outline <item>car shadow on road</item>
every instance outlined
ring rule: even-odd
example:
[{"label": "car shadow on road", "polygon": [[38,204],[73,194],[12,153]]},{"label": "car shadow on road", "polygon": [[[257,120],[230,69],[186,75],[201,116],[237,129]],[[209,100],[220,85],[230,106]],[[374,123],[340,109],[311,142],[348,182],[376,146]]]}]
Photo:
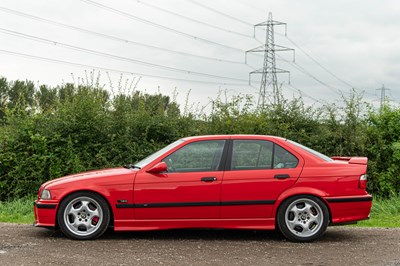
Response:
[{"label": "car shadow on road", "polygon": [[177,240],[225,240],[234,241],[239,240],[262,241],[266,239],[273,241],[282,241],[284,238],[276,231],[250,230],[241,230],[219,229],[175,229],[171,230],[148,231],[138,232],[114,232],[110,230],[101,238],[106,239],[128,239],[132,238],[137,239],[147,239]]},{"label": "car shadow on road", "polygon": [[[278,230],[243,230],[221,229],[177,229],[167,230],[145,231],[116,232],[110,227],[100,239],[105,240],[127,240],[131,239],[140,240],[162,240],[179,241],[183,240],[230,241],[241,241],[282,242],[287,241]],[[326,243],[353,241],[358,238],[356,232],[352,232],[351,230],[329,230],[329,227],[324,236],[314,242],[328,242]],[[35,231],[35,236],[41,238],[58,238],[67,239],[60,230],[55,231],[42,229],[42,230]]]}]

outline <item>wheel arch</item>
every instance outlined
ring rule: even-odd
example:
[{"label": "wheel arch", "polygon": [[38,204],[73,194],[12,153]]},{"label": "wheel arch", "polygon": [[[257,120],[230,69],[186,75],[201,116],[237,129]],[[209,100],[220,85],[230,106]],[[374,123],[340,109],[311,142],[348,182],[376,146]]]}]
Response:
[{"label": "wheel arch", "polygon": [[273,214],[274,219],[275,217],[275,222],[277,221],[277,217],[279,208],[281,207],[284,202],[296,196],[312,196],[320,199],[324,204],[327,208],[329,215],[329,221],[332,222],[332,216],[331,209],[328,203],[325,199],[327,195],[326,193],[321,190],[317,189],[313,189],[307,188],[303,187],[305,188],[297,188],[286,191],[279,196],[274,205]]},{"label": "wheel arch", "polygon": [[[110,222],[108,226],[109,227],[114,225],[114,211],[112,207],[108,197],[105,195],[108,193],[104,194],[98,190],[90,189],[80,189],[82,190],[78,190],[68,191],[69,192],[63,194],[59,199],[59,203],[56,212],[56,217],[57,217],[60,210],[59,206],[65,199],[67,197],[73,194],[83,192],[87,192],[96,194],[104,199],[110,211]],[[55,228],[58,229],[59,229],[58,219],[55,219]]]}]

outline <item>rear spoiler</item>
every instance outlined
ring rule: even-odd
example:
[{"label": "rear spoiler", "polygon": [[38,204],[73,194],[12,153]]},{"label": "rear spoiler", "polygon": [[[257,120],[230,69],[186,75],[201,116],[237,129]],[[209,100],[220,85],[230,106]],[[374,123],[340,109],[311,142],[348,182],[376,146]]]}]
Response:
[{"label": "rear spoiler", "polygon": [[354,164],[367,165],[368,161],[368,158],[366,157],[347,157],[333,156],[335,157],[330,157],[334,160],[342,161],[346,161],[350,164]]}]

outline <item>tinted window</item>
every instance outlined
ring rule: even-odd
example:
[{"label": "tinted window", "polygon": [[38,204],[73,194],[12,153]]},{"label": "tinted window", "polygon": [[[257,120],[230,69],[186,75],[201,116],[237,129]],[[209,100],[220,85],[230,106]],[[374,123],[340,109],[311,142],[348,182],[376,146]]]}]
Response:
[{"label": "tinted window", "polygon": [[292,154],[283,148],[269,141],[255,140],[234,140],[233,143],[232,151],[231,170],[241,170],[264,169],[294,168],[298,165],[298,159]]},{"label": "tinted window", "polygon": [[326,161],[332,161],[334,160],[329,157],[310,148],[293,141],[289,140],[287,140],[288,142],[293,144],[312,154]]},{"label": "tinted window", "polygon": [[217,171],[219,167],[221,160],[223,149],[225,142],[224,140],[213,140],[211,141],[201,141],[188,144],[173,153],[167,157],[163,161],[167,163],[168,168],[168,172],[189,172],[212,171]]},{"label": "tinted window", "polygon": [[298,160],[296,157],[286,150],[278,145],[275,145],[274,154],[274,168],[295,168],[298,164]]},{"label": "tinted window", "polygon": [[234,170],[257,169],[271,169],[272,165],[273,143],[268,141],[252,140],[234,140],[233,143],[232,154],[231,169]]}]

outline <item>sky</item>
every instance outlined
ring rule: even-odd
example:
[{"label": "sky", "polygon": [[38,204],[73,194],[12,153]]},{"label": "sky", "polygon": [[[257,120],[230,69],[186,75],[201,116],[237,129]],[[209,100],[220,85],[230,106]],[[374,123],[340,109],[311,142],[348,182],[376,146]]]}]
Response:
[{"label": "sky", "polygon": [[[174,98],[183,106],[187,98],[194,109],[200,109],[219,95],[229,96],[248,93],[258,100],[261,75],[248,75],[252,70],[262,68],[263,53],[248,53],[246,62],[246,52],[265,43],[265,31],[258,26],[254,34],[254,25],[267,21],[270,11],[274,20],[287,23],[287,36],[283,25],[273,27],[275,44],[294,49],[295,52],[276,52],[276,67],[289,71],[291,75],[278,73],[277,78],[286,98],[290,98],[301,94],[306,104],[320,104],[337,102],[341,95],[348,96],[352,88],[363,95],[366,101],[378,107],[381,94],[380,88],[384,85],[386,95],[393,104],[400,104],[400,33],[400,1],[392,0],[319,1],[315,0],[229,0],[131,0],[51,0],[0,0],[0,75],[10,80],[31,80],[38,84],[54,86],[66,83],[85,84],[97,83],[112,92],[130,92],[134,89],[151,94],[159,92]],[[273,92],[268,88],[267,94]]]}]

